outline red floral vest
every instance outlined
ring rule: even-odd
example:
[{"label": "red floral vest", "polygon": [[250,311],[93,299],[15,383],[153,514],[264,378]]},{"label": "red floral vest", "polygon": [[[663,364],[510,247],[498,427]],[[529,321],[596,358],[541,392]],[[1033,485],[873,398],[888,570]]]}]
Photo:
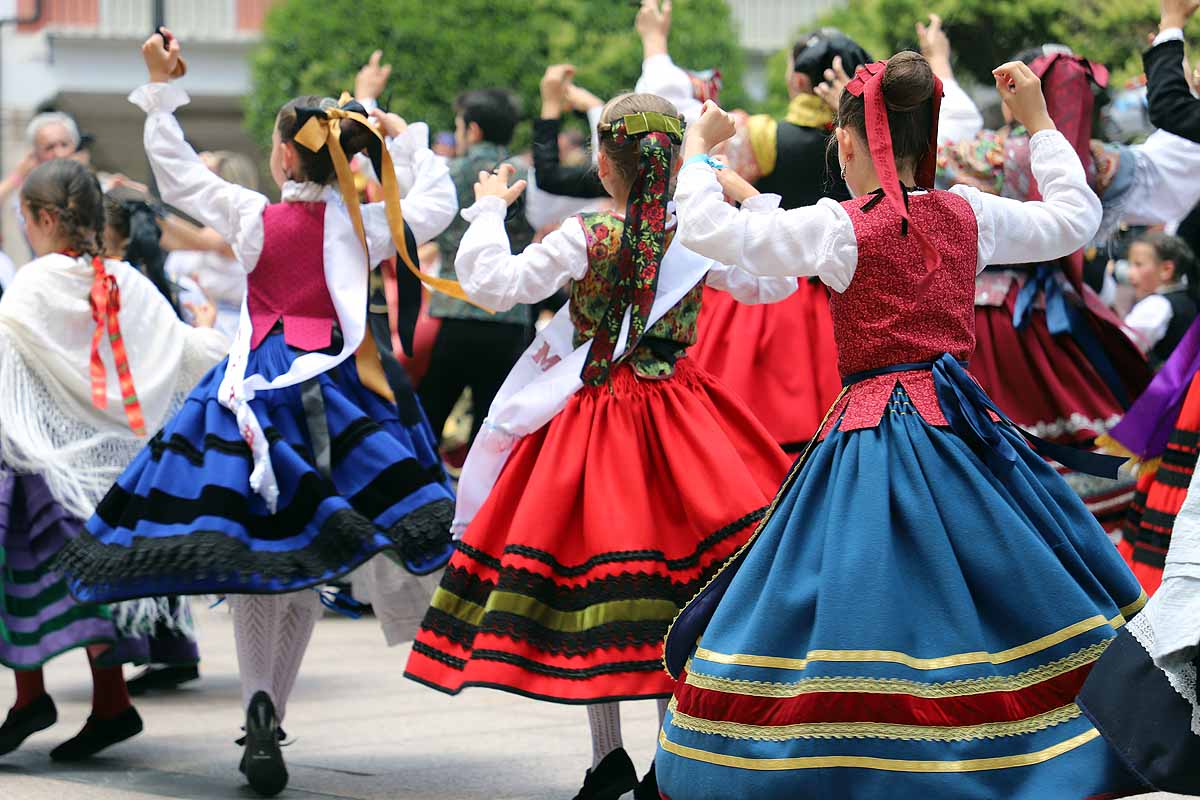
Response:
[{"label": "red floral vest", "polygon": [[[830,303],[842,377],[897,364],[929,362],[948,352],[959,360],[967,361],[975,349],[974,306],[978,251],[978,228],[974,213],[968,201],[949,192],[938,191],[910,196],[911,221],[933,239],[942,256],[941,266],[928,277],[916,237],[902,235],[902,219],[887,202],[870,204],[871,197],[861,197],[841,203],[853,223],[859,256],[854,275],[845,292],[831,294]],[[947,425],[935,394],[930,370],[879,375],[853,384],[842,397],[825,432],[841,417],[840,431],[878,426],[897,381],[904,386],[917,410],[929,424]]]}]

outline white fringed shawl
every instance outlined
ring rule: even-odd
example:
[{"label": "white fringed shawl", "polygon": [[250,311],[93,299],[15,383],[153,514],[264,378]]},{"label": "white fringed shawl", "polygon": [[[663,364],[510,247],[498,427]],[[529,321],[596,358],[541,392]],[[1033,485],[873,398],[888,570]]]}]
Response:
[{"label": "white fringed shawl", "polygon": [[[55,254],[36,259],[20,269],[0,301],[0,463],[19,472],[42,475],[56,500],[73,515],[84,520],[147,440],[133,435],[126,418],[110,345],[106,337],[100,349],[108,380],[108,408],[99,410],[92,403],[89,370],[91,340],[94,327],[88,297],[94,274],[89,260]],[[180,320],[150,281],[125,262],[106,261],[106,270],[117,279],[121,297],[119,317],[134,383],[149,431],[157,431],[208,369],[224,355],[228,343],[221,334],[209,329],[195,329]]]}]

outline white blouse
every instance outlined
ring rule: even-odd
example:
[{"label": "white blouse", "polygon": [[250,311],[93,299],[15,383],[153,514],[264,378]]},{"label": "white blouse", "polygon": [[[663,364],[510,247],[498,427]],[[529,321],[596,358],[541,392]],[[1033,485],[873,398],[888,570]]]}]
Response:
[{"label": "white blouse", "polygon": [[[286,373],[269,380],[260,374],[247,375],[252,327],[246,303],[242,304],[241,317],[220,388],[221,403],[237,417],[238,426],[252,451],[254,464],[249,483],[274,513],[278,489],[265,436],[250,403],[256,393],[299,384],[336,366],[354,353],[366,333],[368,264],[374,265],[396,253],[383,202],[361,205],[367,249],[365,253],[337,187],[288,181],[282,188],[283,201],[325,201],[322,255],[324,277],[343,336],[342,350],[335,355],[313,351],[296,357]],[[163,199],[216,230],[230,245],[247,272],[254,271],[262,251],[264,238],[263,212],[269,200],[258,192],[225,181],[206,168],[185,138],[172,112],[189,100],[185,92],[172,84],[150,83],[134,91],[129,99],[147,112],[143,142]],[[456,192],[446,164],[428,149],[428,128],[419,122],[387,143],[399,182],[411,182],[410,192],[401,202],[403,214],[418,243],[429,241],[448,227],[457,208]]]},{"label": "white blouse", "polygon": [[[460,244],[455,263],[456,273],[465,291],[477,303],[501,311],[522,303],[536,303],[548,297],[572,280],[582,279],[588,272],[587,239],[578,217],[571,217],[539,243],[529,245],[521,254],[513,255],[504,225],[506,206],[500,197],[484,197],[461,213],[470,224]],[[796,291],[795,278],[756,277],[737,267],[720,265],[708,272],[707,285],[730,293],[740,302],[754,304],[778,302]],[[761,195],[746,203],[747,213],[777,208],[779,201],[778,195]]]},{"label": "white blouse", "polygon": [[[1162,293],[1153,293],[1138,301],[1123,320],[1125,326],[1136,334],[1135,339],[1143,353],[1148,353],[1164,338],[1174,314],[1170,300]],[[1178,289],[1182,286],[1174,285],[1170,289]]]},{"label": "white blouse", "polygon": [[[263,236],[262,213],[270,201],[264,194],[222,180],[205,166],[185,139],[173,111],[190,101],[186,92],[174,84],[150,83],[135,90],[128,99],[148,113],[144,133],[144,144],[162,199],[217,231],[227,241],[248,273],[254,269],[262,250]],[[423,123],[412,123],[401,136],[388,140],[387,145],[399,179],[412,187],[401,203],[403,215],[419,244],[433,239],[450,224],[457,209],[457,197],[444,160],[437,158],[428,147],[428,127]],[[325,215],[324,259],[355,266],[361,263],[361,252],[357,237],[344,214]],[[361,205],[368,243],[370,263],[374,265],[396,253],[382,202]],[[336,186],[288,183],[283,186],[283,200],[321,200],[338,207],[344,206]]]},{"label": "white blouse", "polygon": [[[857,264],[857,242],[851,219],[838,202],[827,198],[805,208],[751,212],[737,210],[725,202],[713,168],[702,162],[694,162],[681,169],[675,198],[680,221],[679,237],[687,248],[723,263],[736,263],[755,275],[817,277],[837,293],[850,286]],[[1101,216],[1101,203],[1088,186],[1081,162],[1064,137],[1051,129],[1032,136],[1030,145],[1032,170],[1044,197],[1043,201],[1023,202],[986,194],[972,187],[957,186],[950,190],[968,201],[978,222],[978,271],[989,265],[1037,262],[1063,257],[1085,246],[1097,230]]]}]

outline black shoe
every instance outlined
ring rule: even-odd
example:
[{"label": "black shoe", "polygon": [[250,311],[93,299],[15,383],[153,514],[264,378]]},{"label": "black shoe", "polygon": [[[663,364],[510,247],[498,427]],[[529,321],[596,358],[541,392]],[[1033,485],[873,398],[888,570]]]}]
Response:
[{"label": "black shoe", "polygon": [[617,800],[622,795],[638,787],[638,780],[634,766],[629,756],[623,748],[618,748],[605,756],[597,766],[587,771],[583,786],[573,800]]},{"label": "black shoe", "polygon": [[661,800],[656,778],[655,766],[653,761],[648,771],[634,791],[634,800]]},{"label": "black shoe", "polygon": [[114,718],[102,721],[91,715],[79,734],[55,748],[49,755],[52,760],[62,762],[72,762],[84,760],[98,753],[108,747],[135,736],[143,730],[143,722],[136,709],[130,706]]},{"label": "black shoe", "polygon": [[0,730],[0,756],[15,750],[32,734],[50,727],[57,721],[57,710],[49,694],[44,694],[36,700],[23,708],[10,710]]},{"label": "black shoe", "polygon": [[127,690],[131,696],[141,696],[150,691],[165,691],[174,689],[183,684],[200,679],[198,667],[194,665],[186,666],[148,667],[135,677],[127,681]]},{"label": "black shoe", "polygon": [[247,711],[246,724],[245,748],[239,769],[244,773],[250,786],[261,795],[269,797],[279,794],[287,785],[288,775],[280,747],[280,732],[273,704],[268,694],[260,690],[252,697]]},{"label": "black shoe", "polygon": [[[245,774],[247,761],[246,753],[244,748],[248,738],[244,735],[235,741],[236,746],[243,747],[243,754],[239,764],[239,771]],[[280,743],[281,747],[287,746],[287,737],[285,731],[279,727],[277,734],[277,738]]]}]

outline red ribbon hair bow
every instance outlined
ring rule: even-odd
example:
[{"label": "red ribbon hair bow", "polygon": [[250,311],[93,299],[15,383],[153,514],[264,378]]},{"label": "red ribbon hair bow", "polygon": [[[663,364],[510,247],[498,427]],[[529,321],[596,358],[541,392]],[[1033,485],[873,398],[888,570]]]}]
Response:
[{"label": "red ribbon hair bow", "polygon": [[[853,96],[864,98],[865,107],[865,125],[869,149],[884,195],[891,206],[902,218],[919,241],[924,261],[929,272],[939,268],[941,261],[940,253],[926,236],[912,225],[904,195],[896,168],[886,102],[883,92],[882,82],[887,62],[881,61],[859,66],[845,90]],[[928,148],[918,165],[915,177],[919,187],[933,188],[936,167],[938,118],[943,91],[942,81],[935,75],[931,110],[932,116]]]}]

